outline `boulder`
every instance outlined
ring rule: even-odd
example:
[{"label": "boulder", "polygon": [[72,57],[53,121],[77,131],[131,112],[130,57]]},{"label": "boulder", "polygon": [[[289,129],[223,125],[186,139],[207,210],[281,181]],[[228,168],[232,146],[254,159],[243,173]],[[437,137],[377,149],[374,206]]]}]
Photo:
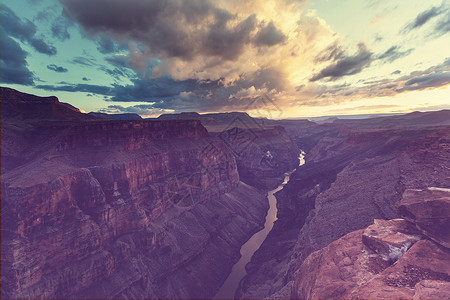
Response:
[{"label": "boulder", "polygon": [[421,239],[421,235],[412,223],[410,223],[403,219],[383,220],[375,219],[373,224],[365,229],[362,238],[363,243],[369,248],[381,256],[385,261],[395,262],[416,242]]},{"label": "boulder", "polygon": [[404,192],[401,200],[398,205],[398,211],[401,216],[407,220],[415,224],[418,229],[425,235],[436,242],[445,247],[450,248],[450,189],[431,187],[423,190],[413,189],[409,189]]}]

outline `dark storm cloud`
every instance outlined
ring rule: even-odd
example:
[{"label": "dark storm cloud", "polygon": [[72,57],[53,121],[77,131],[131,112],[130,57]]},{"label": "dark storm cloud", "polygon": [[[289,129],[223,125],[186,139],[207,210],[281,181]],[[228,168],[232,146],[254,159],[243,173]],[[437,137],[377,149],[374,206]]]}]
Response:
[{"label": "dark storm cloud", "polygon": [[22,41],[30,44],[36,51],[49,55],[54,55],[58,52],[55,47],[47,43],[41,38],[36,38],[36,27],[30,20],[26,19],[23,20],[18,17],[13,11],[3,4],[0,14],[0,22],[2,29],[2,34],[6,33]]},{"label": "dark storm cloud", "polygon": [[65,67],[58,66],[54,64],[49,64],[51,65],[47,65],[47,69],[57,72],[61,73],[68,72],[68,69],[64,68]]},{"label": "dark storm cloud", "polygon": [[317,74],[312,77],[309,81],[316,81],[324,78],[328,78],[331,80],[335,80],[339,78],[344,76],[356,74],[362,71],[366,67],[368,67],[373,60],[373,53],[368,50],[364,44],[358,44],[359,50],[354,56],[344,56],[340,58],[334,63],[328,66],[323,69]]},{"label": "dark storm cloud", "polygon": [[200,53],[212,56],[218,56],[226,60],[234,60],[243,52],[244,46],[250,42],[250,33],[255,29],[256,23],[256,15],[251,15],[239,23],[233,28],[227,29],[226,25],[229,19],[227,18],[218,18],[215,24],[211,26],[209,32],[204,39],[201,48],[197,49]]},{"label": "dark storm cloud", "polygon": [[409,55],[414,49],[412,49],[412,48],[405,51],[401,51],[399,46],[393,46],[387,50],[383,53],[378,56],[377,58],[386,62],[392,62],[402,57]]},{"label": "dark storm cloud", "polygon": [[120,50],[124,50],[128,49],[126,43],[119,43],[115,42],[111,37],[104,35],[98,38],[96,42],[97,42],[97,49],[100,53],[105,54],[109,54],[120,51]]},{"label": "dark storm cloud", "polygon": [[0,43],[1,47],[0,56],[0,81],[4,83],[11,83],[27,85],[32,85],[34,77],[32,72],[28,68],[26,58],[28,53],[24,51],[17,42],[7,35],[2,33],[0,36]]},{"label": "dark storm cloud", "polygon": [[267,25],[268,26],[262,28],[258,33],[255,40],[255,44],[259,46],[272,46],[283,42],[286,40],[286,36],[284,35],[282,31],[276,28],[272,21]]},{"label": "dark storm cloud", "polygon": [[[223,9],[216,7],[211,1],[187,1],[171,0],[167,1],[159,0],[152,1],[130,0],[126,1],[115,0],[82,1],[70,0],[61,0],[64,16],[79,23],[89,37],[93,38],[100,37],[98,41],[99,49],[102,53],[112,53],[115,47],[107,38],[112,38],[118,41],[135,41],[145,46],[151,53],[166,57],[176,57],[186,60],[190,60],[194,57],[203,55],[214,56],[227,60],[232,60],[238,57],[243,51],[245,46],[252,43],[253,34],[257,29],[257,20],[255,15],[246,16],[243,20],[237,22],[237,16]],[[284,35],[272,23],[261,29],[256,40],[259,44],[269,46],[274,45],[285,39]]]}]

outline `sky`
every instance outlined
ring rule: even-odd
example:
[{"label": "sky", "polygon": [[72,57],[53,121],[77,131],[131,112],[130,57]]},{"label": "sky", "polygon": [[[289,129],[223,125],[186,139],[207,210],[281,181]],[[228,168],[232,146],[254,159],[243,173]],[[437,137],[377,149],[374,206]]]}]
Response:
[{"label": "sky", "polygon": [[164,113],[176,113],[185,111],[210,112],[245,111],[254,117],[289,118],[357,114],[396,113],[450,109],[450,0],[277,0],[271,1],[131,0],[1,0],[0,5],[0,85],[45,97],[54,95],[86,112],[94,111],[110,113],[137,113],[144,117],[154,117]]}]

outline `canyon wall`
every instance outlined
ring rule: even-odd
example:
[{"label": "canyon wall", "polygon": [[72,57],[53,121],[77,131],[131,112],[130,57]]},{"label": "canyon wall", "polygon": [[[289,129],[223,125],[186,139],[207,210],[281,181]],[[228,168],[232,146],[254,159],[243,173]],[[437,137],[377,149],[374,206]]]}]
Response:
[{"label": "canyon wall", "polygon": [[235,155],[241,180],[246,183],[264,190],[270,190],[275,188],[282,182],[283,174],[296,168],[300,164],[298,159],[300,150],[282,126],[274,126],[270,128],[241,128],[235,127],[217,134],[218,138],[222,140],[232,151]]},{"label": "canyon wall", "polygon": [[[324,247],[348,233],[364,228],[372,224],[374,219],[390,219],[398,217],[396,207],[405,189],[421,189],[431,186],[444,188],[449,186],[448,151],[450,143],[449,126],[430,122],[425,126],[390,122],[382,119],[375,124],[374,120],[326,125],[317,125],[317,129],[309,128],[308,136],[314,136],[314,130],[326,133],[310,145],[306,158],[306,165],[299,167],[283,190],[277,193],[278,219],[268,237],[247,266],[247,273],[236,295],[243,298],[289,297],[294,274],[309,254]],[[329,131],[323,126],[334,126]],[[435,118],[440,122],[442,118]]]},{"label": "canyon wall", "polygon": [[[26,103],[37,100],[22,93],[7,98],[2,91],[2,135],[2,284],[1,289],[3,298],[211,298],[225,279],[238,259],[240,246],[254,233],[262,228],[268,205],[265,194],[240,181],[235,156],[230,148],[220,139],[210,135],[200,122],[195,120],[151,121],[110,121],[94,119],[59,103],[58,99],[36,98],[52,109],[45,108],[31,118]],[[56,106],[58,111],[56,117],[49,115]],[[71,118],[59,119],[69,113]]]}]

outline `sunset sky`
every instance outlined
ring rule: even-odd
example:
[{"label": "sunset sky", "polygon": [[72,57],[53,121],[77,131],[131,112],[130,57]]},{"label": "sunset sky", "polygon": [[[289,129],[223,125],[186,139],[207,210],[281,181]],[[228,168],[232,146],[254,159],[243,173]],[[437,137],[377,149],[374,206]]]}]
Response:
[{"label": "sunset sky", "polygon": [[123,0],[1,0],[0,85],[41,96],[54,95],[86,112],[95,111],[111,113],[134,112],[146,117],[181,111],[214,112],[246,111],[255,116],[283,118],[354,114],[393,113],[446,109],[450,109],[450,0],[283,0],[271,1]]}]

